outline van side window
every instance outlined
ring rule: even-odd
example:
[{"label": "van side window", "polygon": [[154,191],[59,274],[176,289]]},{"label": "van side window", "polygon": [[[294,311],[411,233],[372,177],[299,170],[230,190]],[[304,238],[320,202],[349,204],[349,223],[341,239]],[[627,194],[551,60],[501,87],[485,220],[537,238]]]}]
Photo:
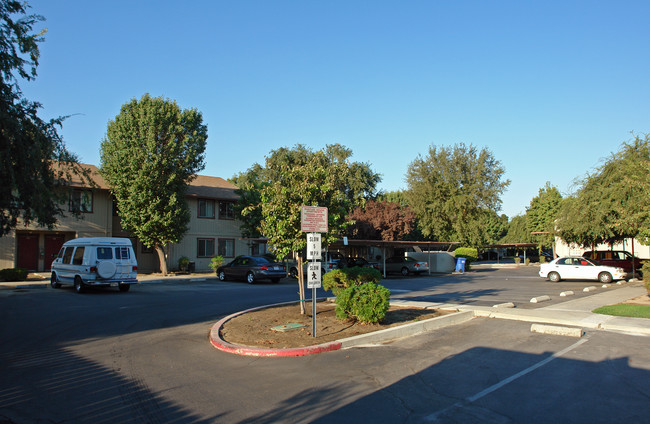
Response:
[{"label": "van side window", "polygon": [[116,259],[130,259],[130,253],[128,247],[117,247],[115,248],[116,254]]},{"label": "van side window", "polygon": [[83,247],[77,247],[74,253],[73,261],[73,265],[82,265],[85,248],[85,247],[81,246]]},{"label": "van side window", "polygon": [[75,247],[68,246],[65,251],[63,255],[63,258],[62,263],[65,264],[70,264],[74,248]]},{"label": "van side window", "polygon": [[97,260],[111,260],[113,257],[112,252],[112,248],[110,247],[97,247]]}]

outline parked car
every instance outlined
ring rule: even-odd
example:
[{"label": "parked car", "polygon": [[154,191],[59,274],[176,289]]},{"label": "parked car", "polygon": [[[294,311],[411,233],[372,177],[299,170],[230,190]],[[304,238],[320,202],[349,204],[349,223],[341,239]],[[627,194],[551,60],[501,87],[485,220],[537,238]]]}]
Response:
[{"label": "parked car", "polygon": [[[324,274],[333,270],[339,268],[338,262],[330,262],[326,263],[321,261],[321,274]],[[297,263],[293,264],[289,267],[289,276],[293,278],[298,278],[298,267]],[[307,276],[307,272],[309,261],[305,261],[303,264],[303,274]]]},{"label": "parked car", "polygon": [[539,277],[546,278],[553,282],[557,282],[563,279],[597,280],[603,283],[609,283],[615,280],[621,280],[625,278],[626,274],[622,268],[602,265],[590,259],[582,257],[559,257],[548,263],[544,263],[540,265]]},{"label": "parked car", "polygon": [[626,273],[631,277],[633,277],[633,268],[635,269],[637,274],[641,274],[640,267],[641,269],[642,264],[639,258],[633,257],[628,251],[621,251],[608,250],[604,251],[587,251],[583,253],[583,257],[592,259],[603,265],[623,268]]},{"label": "parked car", "polygon": [[250,284],[258,280],[268,279],[274,283],[278,283],[282,278],[286,277],[286,269],[284,264],[272,261],[265,257],[259,256],[239,256],[227,264],[223,265],[217,269],[217,276],[222,281],[226,281],[230,279],[237,280],[244,280]]},{"label": "parked car", "polygon": [[412,258],[408,257],[399,256],[397,257],[386,258],[386,274],[391,273],[400,273],[404,276],[408,276],[410,272],[416,275],[429,270],[428,262],[418,261]]},{"label": "parked car", "polygon": [[[326,273],[339,268],[340,261],[344,259],[344,257],[341,253],[337,252],[329,252],[323,251],[321,259],[321,270],[322,274]],[[297,279],[298,273],[298,267],[297,262],[289,264],[289,276]],[[308,262],[306,259],[303,264],[303,274],[306,275],[307,274]],[[327,256],[327,262],[326,259],[326,254]]]},{"label": "parked car", "polygon": [[379,263],[375,262],[370,262],[364,258],[360,257],[348,257],[339,262],[340,267],[365,267],[374,268],[378,270],[380,269]]},{"label": "parked car", "polygon": [[116,287],[122,292],[127,292],[132,284],[137,284],[137,261],[130,240],[126,238],[96,237],[94,238],[78,238],[65,242],[57,256],[52,263],[51,279],[50,283],[53,288],[57,288],[64,284],[71,284],[78,293],[84,292],[88,286],[101,287]]}]

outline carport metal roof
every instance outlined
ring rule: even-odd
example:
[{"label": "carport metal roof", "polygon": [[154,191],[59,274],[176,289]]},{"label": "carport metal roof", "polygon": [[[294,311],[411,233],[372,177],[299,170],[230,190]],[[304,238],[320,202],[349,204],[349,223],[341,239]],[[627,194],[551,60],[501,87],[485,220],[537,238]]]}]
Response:
[{"label": "carport metal roof", "polygon": [[[396,241],[374,240],[368,240],[348,239],[347,246],[370,246],[384,248],[413,247],[418,247],[422,248],[425,247],[430,250],[433,247],[446,247],[449,252],[453,247],[462,244],[459,242],[445,242],[423,241]],[[340,239],[329,245],[330,248],[341,248],[346,246],[341,238]]]}]

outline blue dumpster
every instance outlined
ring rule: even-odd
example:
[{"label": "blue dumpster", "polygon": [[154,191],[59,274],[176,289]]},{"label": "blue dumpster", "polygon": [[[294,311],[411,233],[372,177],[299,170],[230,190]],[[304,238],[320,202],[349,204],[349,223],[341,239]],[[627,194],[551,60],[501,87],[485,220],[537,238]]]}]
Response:
[{"label": "blue dumpster", "polygon": [[456,261],[456,272],[459,272],[464,273],[465,271],[466,258],[457,258]]}]

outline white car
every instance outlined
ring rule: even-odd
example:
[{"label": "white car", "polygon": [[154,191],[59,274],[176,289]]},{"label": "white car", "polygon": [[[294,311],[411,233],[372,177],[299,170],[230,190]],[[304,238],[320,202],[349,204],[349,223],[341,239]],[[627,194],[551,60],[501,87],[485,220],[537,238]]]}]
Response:
[{"label": "white car", "polygon": [[540,265],[539,277],[546,278],[553,282],[557,282],[563,279],[597,280],[605,284],[617,280],[625,279],[626,274],[622,267],[620,268],[602,265],[590,259],[582,257],[559,257],[548,263],[544,263]]}]

